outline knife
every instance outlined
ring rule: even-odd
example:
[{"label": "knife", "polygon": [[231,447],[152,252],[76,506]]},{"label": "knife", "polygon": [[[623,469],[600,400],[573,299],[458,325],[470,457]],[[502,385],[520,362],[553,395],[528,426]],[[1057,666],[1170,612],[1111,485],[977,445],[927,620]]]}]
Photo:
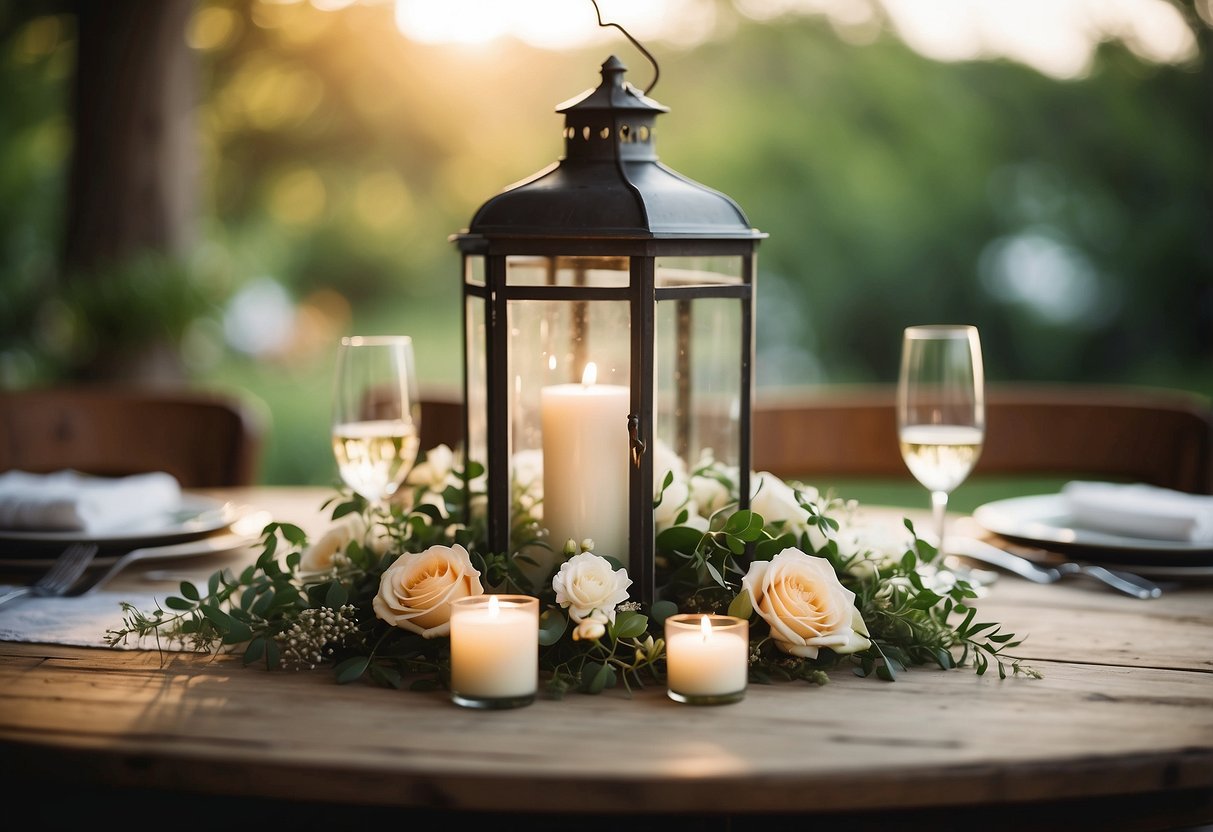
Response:
[{"label": "knife", "polygon": [[1099,580],[1112,588],[1136,598],[1143,600],[1160,597],[1163,590],[1155,583],[1135,574],[1094,565],[1068,561],[1046,566],[1012,553],[976,538],[955,537],[948,540],[948,553],[995,566],[1037,583],[1051,584],[1069,575],[1081,575]]}]

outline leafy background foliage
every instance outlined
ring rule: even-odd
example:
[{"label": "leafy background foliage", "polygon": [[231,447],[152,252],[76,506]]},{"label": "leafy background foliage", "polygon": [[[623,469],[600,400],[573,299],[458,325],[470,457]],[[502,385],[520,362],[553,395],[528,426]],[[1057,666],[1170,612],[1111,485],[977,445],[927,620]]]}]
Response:
[{"label": "leafy background foliage", "polygon": [[[1186,65],[1150,65],[1116,41],[1101,45],[1088,75],[1063,82],[1008,61],[936,62],[918,55],[887,29],[863,44],[845,40],[821,17],[788,15],[765,23],[742,18],[721,2],[727,34],[694,47],[650,42],[662,71],[652,95],[672,110],[659,120],[658,153],[668,166],[733,196],[769,238],[759,247],[758,381],[763,388],[894,379],[901,327],[931,320],[978,324],[991,380],[1135,382],[1207,392],[1213,345],[1213,247],[1208,143],[1211,108],[1208,28],[1188,4],[1180,6],[1199,38],[1198,58]],[[458,262],[447,236],[463,227],[483,200],[560,156],[558,103],[597,84],[600,63],[615,51],[639,87],[651,78],[650,66],[626,41],[551,52],[510,41],[479,49],[408,42],[393,27],[390,3],[357,3],[336,11],[253,0],[199,1],[189,35],[202,71],[197,114],[202,176],[200,239],[196,252],[161,271],[185,289],[163,291],[130,320],[112,322],[63,287],[57,264],[70,137],[70,88],[74,31],[67,3],[36,0],[0,7],[0,384],[18,386],[68,376],[98,340],[140,332],[147,341],[169,339],[183,354],[193,383],[237,390],[263,400],[273,421],[262,477],[266,483],[331,483],[326,421],[333,342],[347,331],[413,333],[424,382],[437,386],[457,385],[461,362]],[[137,293],[149,261],[143,257],[104,279]],[[235,337],[277,322],[284,328],[280,340],[252,350]],[[237,301],[277,297],[250,319],[236,315]]]}]

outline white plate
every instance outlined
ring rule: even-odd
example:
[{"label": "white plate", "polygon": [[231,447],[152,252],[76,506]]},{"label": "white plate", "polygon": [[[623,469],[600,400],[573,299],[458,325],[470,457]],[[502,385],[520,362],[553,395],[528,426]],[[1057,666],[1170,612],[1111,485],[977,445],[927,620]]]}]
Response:
[{"label": "white plate", "polygon": [[1063,494],[1049,494],[1011,498],[984,504],[973,511],[972,518],[983,528],[995,534],[1070,552],[1087,560],[1119,564],[1145,574],[1213,575],[1213,547],[1185,542],[1132,537],[1085,528],[1074,524]]},{"label": "white plate", "polygon": [[8,556],[21,544],[53,544],[59,547],[77,541],[93,542],[103,546],[140,546],[179,541],[204,536],[226,528],[237,518],[236,508],[230,503],[199,495],[183,494],[179,510],[148,518],[122,529],[99,534],[76,530],[0,529],[0,549]]},{"label": "white plate", "polygon": [[[223,504],[222,511],[231,514],[232,521],[220,531],[196,535],[189,535],[175,539],[160,537],[133,544],[125,541],[103,547],[93,561],[93,566],[126,565],[135,561],[188,558],[229,552],[256,544],[264,528],[272,519],[272,515],[267,511]],[[31,544],[25,543],[17,547],[0,546],[0,568],[45,568],[46,562],[55,558],[61,550],[61,545],[30,548]]]}]

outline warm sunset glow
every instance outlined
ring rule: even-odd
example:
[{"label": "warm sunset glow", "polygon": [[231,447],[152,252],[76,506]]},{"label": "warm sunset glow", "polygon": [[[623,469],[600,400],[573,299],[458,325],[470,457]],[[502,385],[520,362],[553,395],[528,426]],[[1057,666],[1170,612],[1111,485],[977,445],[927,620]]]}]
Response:
[{"label": "warm sunset glow", "polygon": [[[912,49],[934,60],[951,61],[1003,58],[1018,61],[1056,78],[1076,78],[1086,73],[1098,43],[1118,38],[1144,60],[1170,64],[1190,60],[1197,54],[1195,36],[1176,8],[1165,0],[859,0],[734,0],[734,8],[746,17],[767,22],[794,15],[819,15],[828,18],[843,38],[856,42],[867,42],[878,32],[882,18]],[[396,25],[406,37],[420,42],[478,44],[509,37],[550,49],[579,47],[606,37],[619,37],[616,30],[599,27],[592,2],[573,0],[519,0],[507,3],[496,0],[396,0]],[[604,21],[621,25],[642,41],[664,40],[690,47],[711,37],[717,29],[715,0],[598,0]],[[1208,13],[1209,0],[1200,0],[1197,10]]]},{"label": "warm sunset glow", "polygon": [[[587,0],[444,0],[396,0],[396,24],[407,38],[427,43],[484,43],[500,38],[516,38],[534,46],[555,49],[583,46],[605,37],[619,37],[617,30],[599,28],[593,4]],[[604,22],[621,24],[636,37],[658,37],[678,22],[674,16],[683,8],[702,5],[702,0],[598,0]]]}]

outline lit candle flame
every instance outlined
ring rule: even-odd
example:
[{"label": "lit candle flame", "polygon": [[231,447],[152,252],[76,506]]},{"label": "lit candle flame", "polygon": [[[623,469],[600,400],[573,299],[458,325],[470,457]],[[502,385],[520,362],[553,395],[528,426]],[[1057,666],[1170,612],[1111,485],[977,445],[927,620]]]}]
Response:
[{"label": "lit candle flame", "polygon": [[582,384],[586,386],[594,385],[596,383],[597,375],[597,370],[595,362],[588,362],[586,365],[583,373]]},{"label": "lit candle flame", "polygon": [[701,632],[704,643],[711,637],[712,628],[708,616],[705,615],[701,617]]},{"label": "lit candle flame", "polygon": [[494,618],[499,615],[499,602],[496,595],[490,595],[488,602],[488,615]]}]

